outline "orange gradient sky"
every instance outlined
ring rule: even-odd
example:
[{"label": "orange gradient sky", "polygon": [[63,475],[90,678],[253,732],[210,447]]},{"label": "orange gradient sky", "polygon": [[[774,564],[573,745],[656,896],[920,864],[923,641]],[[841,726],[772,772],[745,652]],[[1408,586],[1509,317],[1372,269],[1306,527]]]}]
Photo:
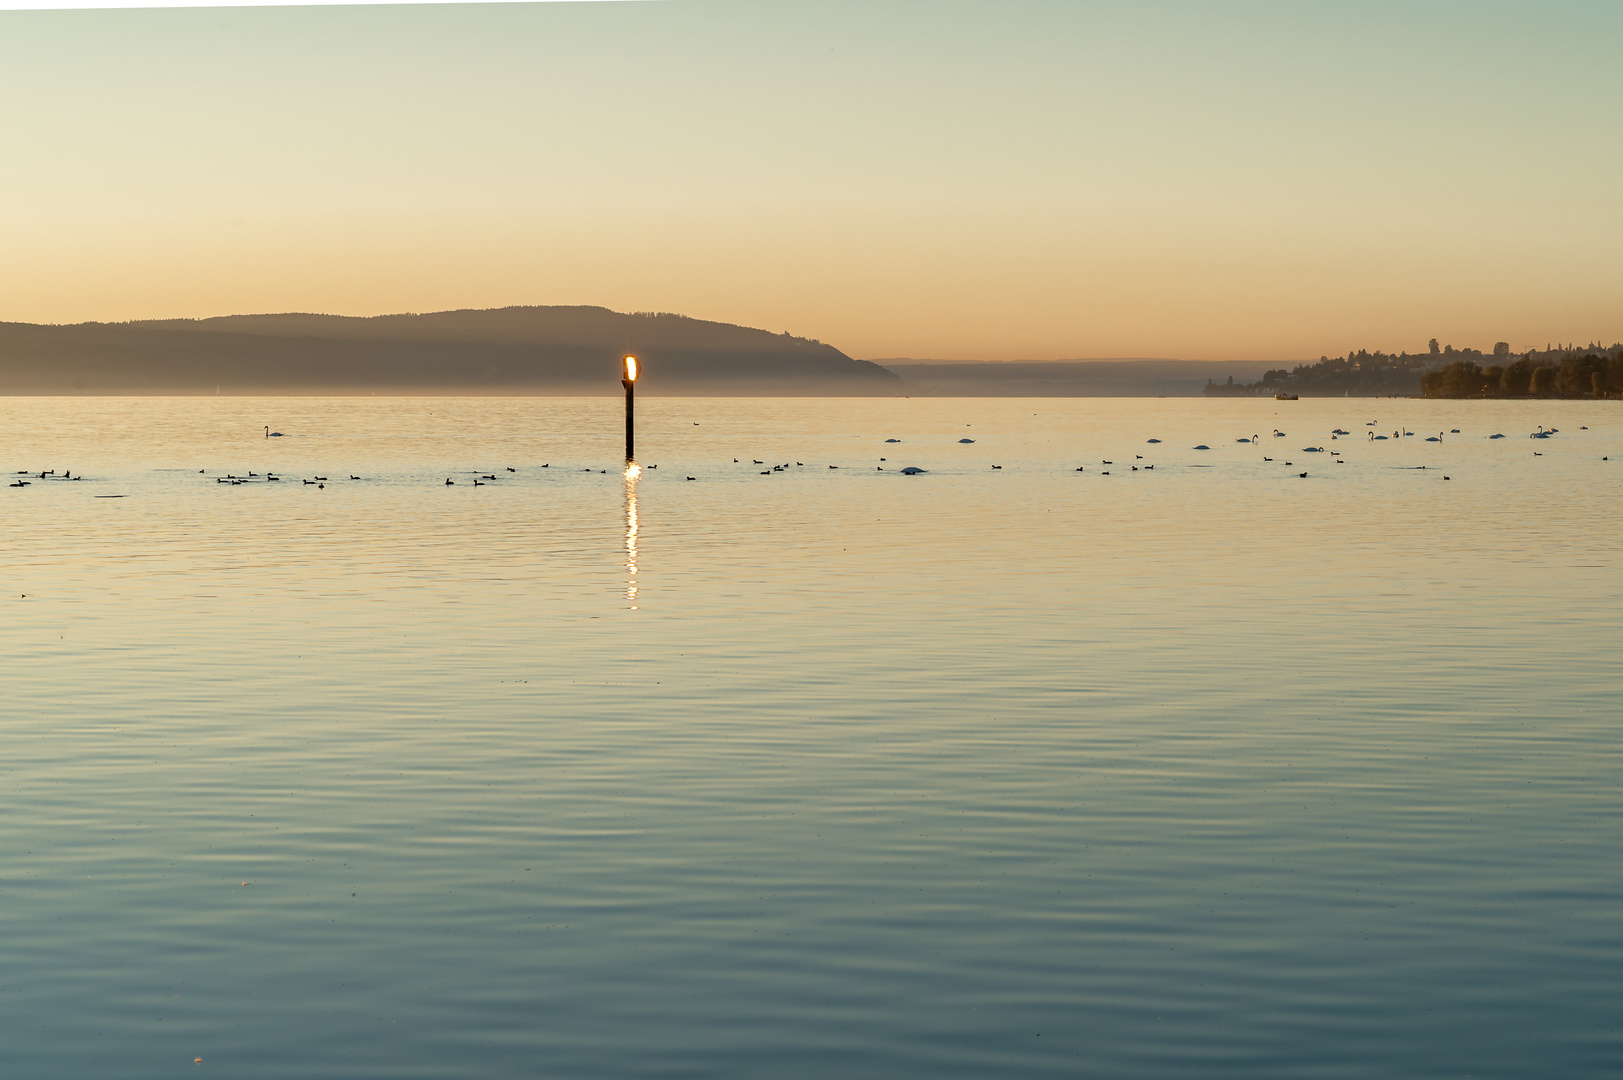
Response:
[{"label": "orange gradient sky", "polygon": [[1133,4],[669,0],[665,3],[45,12],[0,12],[0,107],[6,151],[0,178],[0,320],[62,322],[295,310],[361,314],[523,304],[577,304],[676,312],[816,337],[863,358],[1046,359],[1119,355],[1288,360],[1364,347],[1421,350],[1432,335],[1461,347],[1623,337],[1623,70],[1614,57],[1623,15],[1619,4]]}]

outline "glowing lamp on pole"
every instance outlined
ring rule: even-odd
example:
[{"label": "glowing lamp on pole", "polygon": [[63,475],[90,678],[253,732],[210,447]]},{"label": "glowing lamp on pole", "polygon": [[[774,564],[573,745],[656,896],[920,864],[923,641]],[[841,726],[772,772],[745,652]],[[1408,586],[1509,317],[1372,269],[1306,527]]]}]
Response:
[{"label": "glowing lamp on pole", "polygon": [[628,463],[634,460],[634,387],[638,372],[638,361],[634,355],[626,355],[623,359],[623,371],[622,384],[625,389],[625,456]]}]

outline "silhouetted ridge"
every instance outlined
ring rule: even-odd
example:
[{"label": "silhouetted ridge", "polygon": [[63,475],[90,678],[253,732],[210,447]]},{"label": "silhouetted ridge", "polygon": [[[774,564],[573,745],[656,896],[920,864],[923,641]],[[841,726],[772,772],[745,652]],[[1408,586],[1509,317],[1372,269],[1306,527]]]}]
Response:
[{"label": "silhouetted ridge", "polygon": [[644,393],[895,393],[900,382],[893,373],[814,340],[670,314],[622,314],[598,307],[514,307],[355,318],[301,313],[50,326],[0,322],[0,393],[197,393],[307,391],[341,392],[396,391],[618,393],[619,356],[631,351],[642,359]]}]

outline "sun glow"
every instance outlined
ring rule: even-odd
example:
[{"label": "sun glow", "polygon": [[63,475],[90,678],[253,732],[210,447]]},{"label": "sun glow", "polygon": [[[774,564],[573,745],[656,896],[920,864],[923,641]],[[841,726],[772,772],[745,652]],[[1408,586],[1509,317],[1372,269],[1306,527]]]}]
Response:
[{"label": "sun glow", "polygon": [[624,380],[628,382],[635,382],[638,372],[638,362],[636,357],[627,355],[624,359]]}]

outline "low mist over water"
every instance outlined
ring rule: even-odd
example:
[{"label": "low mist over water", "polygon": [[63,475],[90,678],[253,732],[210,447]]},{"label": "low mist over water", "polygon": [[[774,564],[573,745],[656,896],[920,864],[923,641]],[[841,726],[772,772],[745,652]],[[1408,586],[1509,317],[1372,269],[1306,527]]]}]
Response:
[{"label": "low mist over water", "polygon": [[638,470],[623,470],[619,403],[585,398],[0,398],[6,676],[0,763],[0,1070],[11,1076],[171,1076],[194,1065],[228,1076],[1349,1077],[1420,1075],[1609,1077],[1623,1067],[1623,1007],[1619,1003],[1623,737],[1617,726],[1623,428],[1615,402],[652,398],[639,406]]}]

